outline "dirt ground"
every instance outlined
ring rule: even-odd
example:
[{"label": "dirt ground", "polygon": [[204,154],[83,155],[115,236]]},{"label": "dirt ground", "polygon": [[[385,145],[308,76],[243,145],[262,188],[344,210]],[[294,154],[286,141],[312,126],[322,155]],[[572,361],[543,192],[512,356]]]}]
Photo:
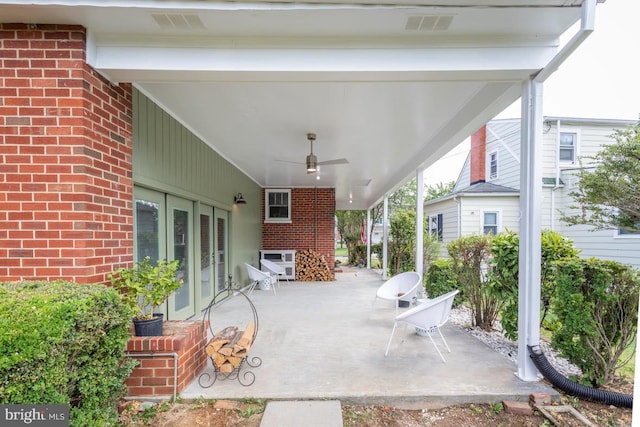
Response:
[{"label": "dirt ground", "polygon": [[[506,412],[502,404],[473,404],[452,406],[436,410],[406,410],[385,406],[361,406],[342,403],[342,410],[344,427],[407,427],[430,426],[449,427],[470,426],[481,427],[512,426],[533,427],[559,425],[566,427],[576,427],[585,425],[569,412],[547,411],[554,417],[557,424],[535,409],[531,415],[520,415]],[[124,427],[135,427],[149,425],[160,427],[258,427],[267,402],[254,399],[243,401],[202,401],[187,403],[165,403],[141,410],[140,402],[132,402],[120,417]],[[588,419],[593,425],[615,427],[632,426],[632,410],[586,401],[563,395],[560,402],[553,406],[570,406]],[[629,394],[633,394],[633,384],[619,379],[607,389]]]}]

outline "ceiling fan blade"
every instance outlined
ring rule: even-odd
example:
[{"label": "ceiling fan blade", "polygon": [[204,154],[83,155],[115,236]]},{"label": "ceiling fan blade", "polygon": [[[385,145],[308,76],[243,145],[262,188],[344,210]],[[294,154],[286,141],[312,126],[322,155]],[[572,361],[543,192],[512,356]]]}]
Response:
[{"label": "ceiling fan blade", "polygon": [[317,162],[318,165],[332,165],[347,164],[349,163],[347,159],[343,158],[341,159],[336,159],[332,160],[324,161]]},{"label": "ceiling fan blade", "polygon": [[275,159],[276,162],[288,163],[290,164],[303,165],[306,163],[302,162],[295,161],[289,160],[279,159]]}]

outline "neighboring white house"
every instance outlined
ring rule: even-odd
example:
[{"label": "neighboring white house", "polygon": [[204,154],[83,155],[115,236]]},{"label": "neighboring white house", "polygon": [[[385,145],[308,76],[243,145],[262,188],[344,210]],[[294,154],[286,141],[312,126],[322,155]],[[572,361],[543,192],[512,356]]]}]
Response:
[{"label": "neighboring white house", "polygon": [[[429,230],[445,244],[461,236],[482,233],[497,233],[507,229],[519,231],[520,147],[520,119],[492,120],[472,135],[470,152],[451,194],[425,202],[424,214],[429,220]],[[542,215],[541,222],[543,229],[552,229],[571,239],[577,249],[581,250],[581,256],[614,260],[640,268],[640,233],[623,233],[618,230],[595,230],[591,227],[582,225],[571,226],[560,220],[560,212],[569,212],[574,202],[569,193],[576,189],[578,168],[591,166],[585,156],[594,156],[604,145],[616,142],[611,136],[615,129],[623,129],[636,124],[632,121],[553,117],[545,117],[544,122],[542,186],[543,190]]]}]

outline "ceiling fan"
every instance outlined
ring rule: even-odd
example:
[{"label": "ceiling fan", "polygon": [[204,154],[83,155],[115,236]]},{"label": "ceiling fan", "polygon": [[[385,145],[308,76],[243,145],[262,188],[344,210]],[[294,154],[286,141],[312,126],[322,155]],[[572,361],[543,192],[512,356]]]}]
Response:
[{"label": "ceiling fan", "polygon": [[318,171],[318,166],[323,165],[331,165],[348,164],[348,162],[345,158],[318,162],[317,157],[313,152],[313,144],[316,139],[316,133],[307,133],[307,138],[310,143],[310,153],[306,157],[306,170],[308,174],[314,173]]}]

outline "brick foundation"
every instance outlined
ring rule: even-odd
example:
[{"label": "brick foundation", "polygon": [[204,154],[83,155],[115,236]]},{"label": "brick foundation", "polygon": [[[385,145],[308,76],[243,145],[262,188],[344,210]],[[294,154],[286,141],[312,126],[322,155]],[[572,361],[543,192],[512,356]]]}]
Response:
[{"label": "brick foundation", "polygon": [[178,357],[177,388],[176,393],[180,393],[205,367],[207,359],[204,347],[204,324],[200,321],[166,321],[164,325],[163,336],[155,337],[131,337],[127,344],[126,352],[134,357],[139,363],[126,381],[128,397],[172,396],[174,392],[174,356],[134,356],[151,353],[177,353]]}]

